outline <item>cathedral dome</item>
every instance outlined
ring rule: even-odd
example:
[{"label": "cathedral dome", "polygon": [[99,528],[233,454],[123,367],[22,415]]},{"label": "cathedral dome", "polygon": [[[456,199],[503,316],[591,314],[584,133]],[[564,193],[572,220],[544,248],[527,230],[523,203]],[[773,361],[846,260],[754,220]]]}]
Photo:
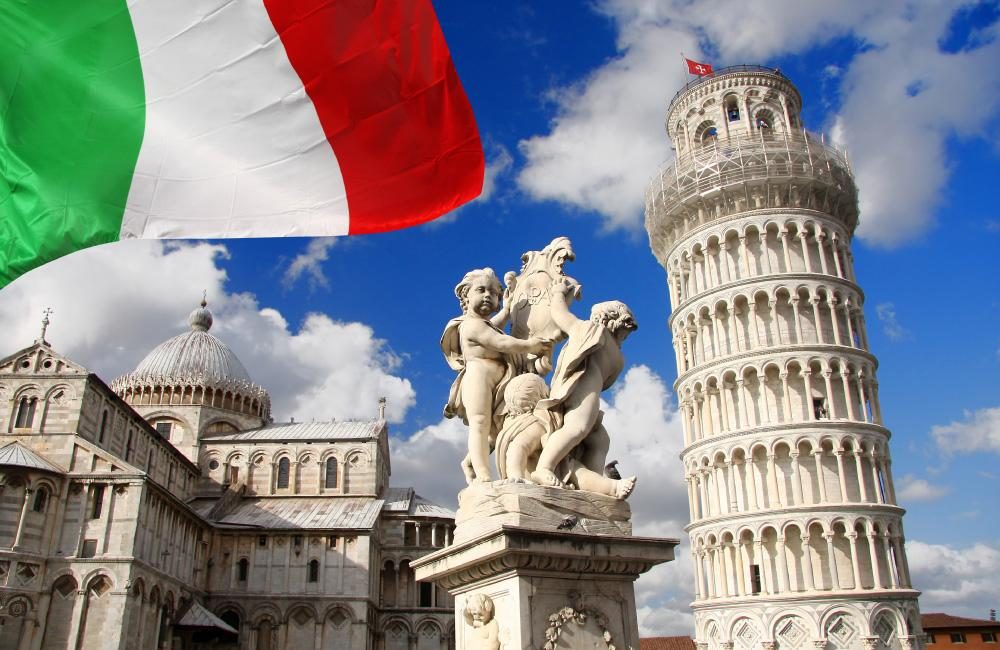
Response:
[{"label": "cathedral dome", "polygon": [[189,317],[190,331],[175,336],[157,346],[139,363],[132,376],[154,378],[169,384],[195,382],[210,385],[222,385],[234,383],[253,384],[248,373],[233,351],[224,342],[208,332],[213,322],[213,316],[203,300],[201,307],[193,311]]},{"label": "cathedral dome", "polygon": [[[164,400],[168,403],[207,404],[267,416],[269,412],[269,398],[265,389],[254,383],[234,352],[222,341],[208,331],[213,323],[213,317],[204,300],[189,316],[190,330],[166,340],[149,352],[133,371],[115,380],[111,387],[128,402],[138,404],[152,404]],[[181,391],[180,402],[175,402],[177,389]]]}]

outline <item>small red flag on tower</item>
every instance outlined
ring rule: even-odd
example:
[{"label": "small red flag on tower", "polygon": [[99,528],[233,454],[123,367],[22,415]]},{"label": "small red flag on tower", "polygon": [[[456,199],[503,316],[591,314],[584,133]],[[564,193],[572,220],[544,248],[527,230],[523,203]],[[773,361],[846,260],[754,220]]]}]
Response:
[{"label": "small red flag on tower", "polygon": [[711,64],[701,63],[685,58],[688,68],[689,73],[698,76],[704,76],[712,73],[713,71]]}]

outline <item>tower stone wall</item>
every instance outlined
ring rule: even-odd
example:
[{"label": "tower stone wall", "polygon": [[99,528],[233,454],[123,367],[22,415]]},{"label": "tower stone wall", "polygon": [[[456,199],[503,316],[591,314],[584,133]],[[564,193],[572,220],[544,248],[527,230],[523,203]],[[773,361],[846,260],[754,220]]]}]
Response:
[{"label": "tower stone wall", "polygon": [[865,298],[854,274],[850,242],[858,221],[857,192],[846,154],[800,126],[801,97],[792,83],[776,69],[740,65],[691,82],[672,99],[665,123],[678,155],[651,180],[646,199],[646,226],[654,253],[667,271],[672,311],[669,322],[677,364],[676,390],[684,424],[683,460],[690,506],[689,532],[696,579],[694,607],[698,648],[828,648],[921,648],[919,612],[905,557],[902,515],[893,490],[889,438],[878,403],[877,360],[869,350],[862,307]]}]

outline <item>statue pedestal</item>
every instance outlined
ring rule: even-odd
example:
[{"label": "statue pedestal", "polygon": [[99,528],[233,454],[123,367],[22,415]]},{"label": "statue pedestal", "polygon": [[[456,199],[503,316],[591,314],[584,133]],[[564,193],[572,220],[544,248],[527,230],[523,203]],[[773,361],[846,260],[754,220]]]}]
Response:
[{"label": "statue pedestal", "polygon": [[[526,505],[525,489],[551,495],[536,507],[570,515],[565,509],[566,490],[510,484],[469,488],[477,492],[497,490],[501,493],[481,518],[464,516],[461,507],[453,545],[412,562],[417,581],[433,581],[455,595],[456,619],[456,650],[551,650],[556,648],[638,650],[639,642],[633,582],[655,565],[672,560],[678,540],[580,531],[579,522],[570,530],[558,530],[564,516],[545,521],[532,517],[532,527],[502,522],[516,513],[501,514],[504,502],[519,507]],[[467,611],[467,604],[476,603],[482,595],[489,597],[494,609],[492,620],[475,626]],[[578,522],[585,518],[574,514]]]}]

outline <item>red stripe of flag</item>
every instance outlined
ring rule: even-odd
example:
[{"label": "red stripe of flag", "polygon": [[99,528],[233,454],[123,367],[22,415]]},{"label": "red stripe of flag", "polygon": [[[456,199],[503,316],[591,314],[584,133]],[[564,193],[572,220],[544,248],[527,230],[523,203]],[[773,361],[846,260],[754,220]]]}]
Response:
[{"label": "red stripe of flag", "polygon": [[390,230],[428,221],[477,197],[482,189],[485,161],[473,113],[459,80],[430,0],[264,0],[264,5],[294,67],[315,106],[323,129],[339,161],[347,192],[351,234]]}]

